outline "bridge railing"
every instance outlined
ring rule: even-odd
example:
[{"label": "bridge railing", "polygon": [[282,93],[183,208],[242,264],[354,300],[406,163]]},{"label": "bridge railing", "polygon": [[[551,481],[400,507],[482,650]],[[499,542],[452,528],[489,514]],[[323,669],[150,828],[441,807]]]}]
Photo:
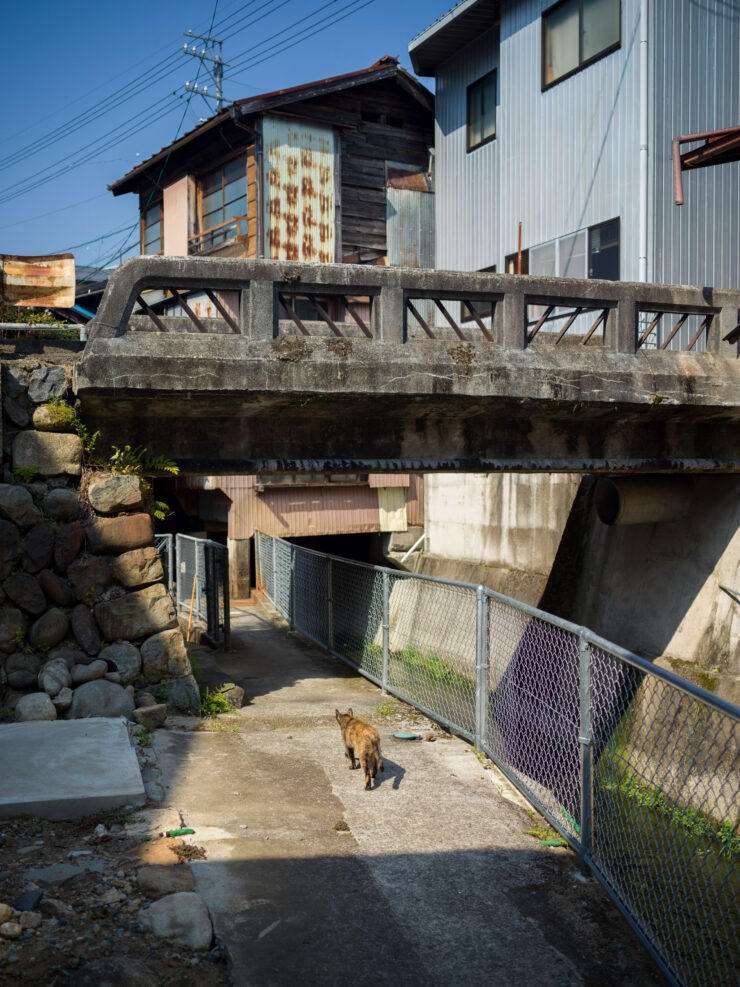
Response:
[{"label": "bridge railing", "polygon": [[478,586],[425,577],[326,555],[257,533],[257,579],[274,606],[294,628],[380,686],[471,741],[497,765],[591,869],[640,936],[672,984],[708,986],[733,982],[740,962],[740,917],[737,907],[740,873],[740,709],[578,626]]},{"label": "bridge railing", "polygon": [[364,339],[369,343],[412,343],[438,340],[499,346],[513,351],[541,345],[599,346],[608,351],[633,354],[643,349],[704,351],[736,359],[739,352],[740,292],[695,287],[337,264],[317,265],[292,262],[210,258],[140,257],[125,262],[109,280],[97,315],[91,326],[91,336],[112,337],[131,331],[225,333],[265,342],[284,334]]}]

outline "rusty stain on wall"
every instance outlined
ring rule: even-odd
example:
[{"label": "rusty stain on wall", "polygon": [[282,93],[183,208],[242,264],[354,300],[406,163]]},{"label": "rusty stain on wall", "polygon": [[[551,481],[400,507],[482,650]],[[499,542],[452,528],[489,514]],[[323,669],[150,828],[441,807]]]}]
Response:
[{"label": "rusty stain on wall", "polygon": [[0,254],[0,303],[11,306],[22,307],[47,307],[70,308],[75,305],[75,266],[74,255],[69,254],[37,256],[21,256]]},{"label": "rusty stain on wall", "polygon": [[267,257],[275,259],[328,263],[335,261],[334,138],[331,127],[266,116],[263,123],[265,174],[265,220]]}]

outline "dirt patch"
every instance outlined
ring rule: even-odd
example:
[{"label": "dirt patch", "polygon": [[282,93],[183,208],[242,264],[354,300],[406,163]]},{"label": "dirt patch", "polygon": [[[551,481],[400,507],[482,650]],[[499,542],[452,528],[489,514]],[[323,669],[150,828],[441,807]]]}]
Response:
[{"label": "dirt patch", "polygon": [[325,343],[327,350],[336,356],[342,359],[347,359],[352,353],[352,345],[350,340],[342,338],[337,338],[333,337],[326,339]]},{"label": "dirt patch", "polygon": [[461,343],[456,345],[448,345],[447,350],[450,357],[459,373],[465,376],[469,376],[475,361],[475,350],[471,343]]},{"label": "dirt patch", "polygon": [[272,343],[272,348],[273,354],[278,360],[290,362],[300,362],[310,355],[310,350],[303,337],[281,336]]},{"label": "dirt patch", "polygon": [[[46,985],[55,987],[86,983],[85,967],[93,964],[91,971],[124,960],[129,969],[144,969],[150,975],[150,983],[181,987],[184,983],[197,983],[199,987],[221,987],[229,984],[224,953],[218,944],[208,953],[199,953],[146,932],[138,920],[138,909],[149,899],[137,885],[136,872],[141,862],[132,855],[142,838],[127,836],[124,829],[127,814],[114,811],[100,813],[77,820],[52,822],[26,816],[15,820],[0,820],[0,902],[15,907],[25,893],[42,891],[41,899],[33,905],[33,912],[41,915],[41,925],[26,930],[15,940],[0,938],[0,981],[3,985]],[[65,864],[70,876],[58,883],[48,883],[36,873],[34,881],[27,874],[42,870],[49,882],[59,881],[65,875],[57,870]],[[95,835],[95,827],[103,824],[107,835],[101,841]]]}]

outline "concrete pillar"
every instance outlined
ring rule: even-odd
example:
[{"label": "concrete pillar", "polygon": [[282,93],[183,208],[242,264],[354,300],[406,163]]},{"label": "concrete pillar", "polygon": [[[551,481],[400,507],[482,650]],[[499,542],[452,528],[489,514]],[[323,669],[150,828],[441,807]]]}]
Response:
[{"label": "concrete pillar", "polygon": [[738,355],[738,343],[725,342],[724,338],[740,323],[740,310],[732,305],[725,304],[718,315],[713,318],[707,341],[707,351],[726,358],[735,359]]},{"label": "concrete pillar", "polygon": [[610,312],[609,318],[611,322],[607,329],[616,328],[615,334],[608,332],[606,341],[608,349],[614,352],[629,354],[634,354],[636,351],[638,311],[636,301],[620,298],[615,318]]},{"label": "concrete pillar", "polygon": [[251,579],[250,556],[252,538],[238,539],[227,538],[227,545],[229,556],[229,589],[231,601],[244,600],[249,598],[251,591]]},{"label": "concrete pillar", "polygon": [[251,339],[268,340],[277,337],[277,308],[273,281],[264,281],[252,280],[248,289],[241,292],[240,319],[240,326],[243,335]]},{"label": "concrete pillar", "polygon": [[379,295],[375,298],[373,306],[373,322],[374,338],[387,342],[404,343],[406,336],[405,301],[403,288],[395,286],[383,286]]},{"label": "concrete pillar", "polygon": [[525,348],[527,311],[526,298],[524,291],[507,290],[502,302],[497,303],[495,313],[495,337],[500,346],[508,349],[521,350]]}]

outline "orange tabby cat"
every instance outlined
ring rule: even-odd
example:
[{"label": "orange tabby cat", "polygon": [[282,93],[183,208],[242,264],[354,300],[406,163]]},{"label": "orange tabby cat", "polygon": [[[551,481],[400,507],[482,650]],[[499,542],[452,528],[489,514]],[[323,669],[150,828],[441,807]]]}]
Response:
[{"label": "orange tabby cat", "polygon": [[[352,769],[361,766],[365,774],[365,790],[369,790],[378,770],[383,773],[384,768],[380,750],[380,738],[377,730],[372,726],[354,718],[352,707],[345,714],[335,710],[336,718],[340,726],[345,749],[345,756],[350,759]],[[355,765],[355,753],[359,763]]]}]

